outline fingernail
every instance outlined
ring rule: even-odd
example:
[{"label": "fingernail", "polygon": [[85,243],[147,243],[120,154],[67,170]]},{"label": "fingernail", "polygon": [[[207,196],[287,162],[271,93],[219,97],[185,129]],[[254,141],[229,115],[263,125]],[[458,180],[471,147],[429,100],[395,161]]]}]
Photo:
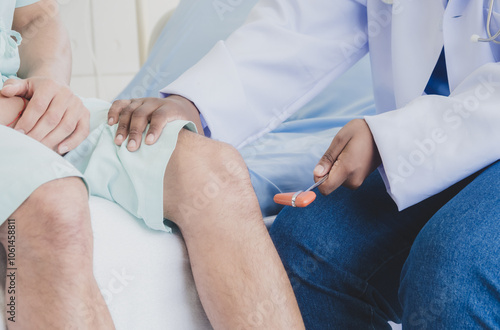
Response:
[{"label": "fingernail", "polygon": [[153,143],[154,139],[154,134],[150,133],[152,134],[149,134],[146,138],[146,142],[149,144]]},{"label": "fingernail", "polygon": [[131,149],[135,149],[137,145],[136,141],[134,140],[129,140],[128,144],[127,145],[128,148]]},{"label": "fingernail", "polygon": [[321,165],[317,165],[314,170],[314,174],[317,176],[323,176],[324,170],[325,170],[323,166]]},{"label": "fingernail", "polygon": [[117,135],[115,139],[116,143],[120,143],[123,142],[123,136],[124,135],[121,134]]},{"label": "fingernail", "polygon": [[65,145],[63,147],[62,145],[59,149],[59,153],[62,154],[67,153],[69,151],[69,147]]},{"label": "fingernail", "polygon": [[25,131],[22,129],[17,129],[15,130],[22,134],[25,134]]},{"label": "fingernail", "polygon": [[109,118],[108,121],[108,125],[113,125],[114,120],[112,119],[114,118]]}]

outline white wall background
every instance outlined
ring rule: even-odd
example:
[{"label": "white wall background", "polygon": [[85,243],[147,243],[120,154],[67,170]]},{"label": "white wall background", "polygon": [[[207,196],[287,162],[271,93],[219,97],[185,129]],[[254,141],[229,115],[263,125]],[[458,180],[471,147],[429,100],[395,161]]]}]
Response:
[{"label": "white wall background", "polygon": [[150,35],[157,21],[167,12],[174,8],[180,0],[59,0],[62,19],[68,30],[71,41],[73,53],[73,72],[71,86],[76,93],[85,97],[95,97],[110,101],[124,88],[137,72],[145,59]]}]

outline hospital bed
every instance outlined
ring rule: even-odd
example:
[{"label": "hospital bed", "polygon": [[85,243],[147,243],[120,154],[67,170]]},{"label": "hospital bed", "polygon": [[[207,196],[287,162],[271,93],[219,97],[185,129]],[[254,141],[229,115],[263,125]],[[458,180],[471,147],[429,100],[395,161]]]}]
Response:
[{"label": "hospital bed", "polygon": [[[117,205],[96,197],[91,197],[90,204],[95,243],[95,276],[118,329],[211,329],[197,294],[184,244],[180,235],[152,231]],[[269,225],[281,208],[272,201],[274,193],[301,190],[313,183],[312,170],[338,130],[351,119],[374,113],[371,78],[369,71],[369,60],[365,58],[317,97],[275,130],[240,150],[249,168],[261,208]],[[156,29],[158,35],[151,39],[158,39],[141,71],[117,98],[157,96],[160,88],[166,85],[203,56],[217,40],[223,39],[242,23],[257,0],[247,0],[222,15],[215,10],[211,1],[182,0],[174,13]]]}]

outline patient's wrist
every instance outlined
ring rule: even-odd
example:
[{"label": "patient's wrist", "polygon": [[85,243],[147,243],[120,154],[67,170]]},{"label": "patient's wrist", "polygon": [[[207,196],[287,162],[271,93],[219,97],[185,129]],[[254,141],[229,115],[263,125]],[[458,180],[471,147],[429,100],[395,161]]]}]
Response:
[{"label": "patient's wrist", "polygon": [[0,124],[6,126],[14,127],[18,120],[19,120],[20,114],[25,108],[25,99],[18,97],[12,97],[8,98],[0,95]]}]

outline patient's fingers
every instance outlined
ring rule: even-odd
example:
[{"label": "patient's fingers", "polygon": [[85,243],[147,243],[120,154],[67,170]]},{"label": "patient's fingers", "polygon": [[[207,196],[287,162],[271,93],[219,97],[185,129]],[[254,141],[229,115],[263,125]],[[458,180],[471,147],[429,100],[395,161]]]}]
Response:
[{"label": "patient's fingers", "polygon": [[[61,154],[65,153],[73,149],[83,141],[88,136],[89,130],[89,121],[90,115],[88,110],[83,105],[78,97],[74,97],[69,103],[64,106],[68,108],[60,120],[56,128],[54,129],[41,140],[42,143]],[[71,143],[67,143],[68,140]]]},{"label": "patient's fingers", "polygon": [[120,114],[118,122],[118,126],[116,135],[115,139],[115,143],[120,146],[126,138],[128,136],[131,118],[134,111],[142,104],[142,100],[131,100],[130,104],[123,108]]},{"label": "patient's fingers", "polygon": [[35,92],[33,96],[27,106],[22,116],[16,125],[14,129],[21,130],[26,133],[30,132],[39,120],[44,114],[48,108],[52,100],[52,96],[42,91],[38,92]]},{"label": "patient's fingers", "polygon": [[3,96],[8,97],[18,96],[22,97],[27,98],[27,95],[29,88],[27,81],[22,79],[9,79],[5,81],[5,82],[2,89],[0,91]]},{"label": "patient's fingers", "polygon": [[[49,104],[46,111],[33,128],[29,131],[28,135],[38,141],[42,141],[53,131],[58,127],[69,108],[70,99],[71,95],[64,93],[56,95]],[[72,133],[74,131],[69,131],[65,136],[61,136],[61,139],[53,142],[53,145],[46,145],[51,147],[60,142]],[[72,128],[76,127],[77,122],[72,123]],[[35,98],[33,98],[31,102],[35,102]],[[28,115],[28,108],[26,111],[26,115]],[[69,124],[65,122],[66,128]]]},{"label": "patient's fingers", "polygon": [[76,148],[79,144],[85,140],[89,133],[90,128],[89,125],[89,121],[79,121],[77,126],[72,135],[71,135],[58,145],[58,153],[63,154],[67,153],[67,152]]}]

